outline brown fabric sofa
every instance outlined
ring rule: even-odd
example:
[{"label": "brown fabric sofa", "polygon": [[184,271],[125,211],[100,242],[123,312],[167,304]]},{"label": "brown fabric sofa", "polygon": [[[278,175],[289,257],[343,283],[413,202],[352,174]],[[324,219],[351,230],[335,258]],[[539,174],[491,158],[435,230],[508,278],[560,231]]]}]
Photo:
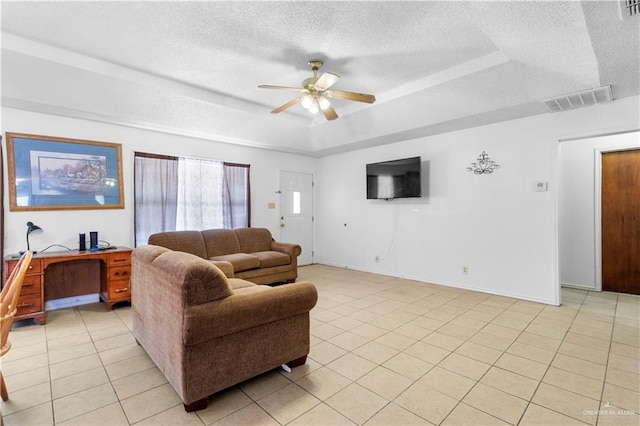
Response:
[{"label": "brown fabric sofa", "polygon": [[208,396],[219,391],[286,363],[291,367],[304,364],[310,347],[309,326],[309,312],[318,300],[315,286],[309,282],[285,284],[274,287],[254,284],[244,280],[228,278],[213,264],[194,255],[146,244],[133,250],[131,283],[133,323],[133,334],[184,402],[186,412],[206,408]]},{"label": "brown fabric sofa", "polygon": [[301,247],[296,244],[283,243],[274,241],[269,230],[264,228],[240,228],[238,229],[215,229],[200,231],[172,231],[153,234],[148,239],[149,244],[165,247],[172,250],[190,253],[212,262],[217,266],[230,278],[241,278],[257,284],[268,284],[282,282],[294,282],[297,277],[297,258],[301,253]]}]

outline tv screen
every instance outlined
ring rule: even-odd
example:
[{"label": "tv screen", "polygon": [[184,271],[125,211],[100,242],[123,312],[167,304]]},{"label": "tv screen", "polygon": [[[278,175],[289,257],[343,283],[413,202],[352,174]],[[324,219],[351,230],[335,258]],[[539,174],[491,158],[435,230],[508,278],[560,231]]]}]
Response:
[{"label": "tv screen", "polygon": [[421,157],[412,157],[408,158],[369,164],[366,165],[367,183],[367,199],[381,199],[390,200],[396,198],[404,198],[421,197]]}]

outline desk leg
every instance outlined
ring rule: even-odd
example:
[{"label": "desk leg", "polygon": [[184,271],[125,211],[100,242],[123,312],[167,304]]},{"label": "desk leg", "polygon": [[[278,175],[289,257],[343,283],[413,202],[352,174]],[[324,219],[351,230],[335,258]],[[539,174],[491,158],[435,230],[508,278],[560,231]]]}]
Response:
[{"label": "desk leg", "polygon": [[42,325],[46,324],[46,314],[44,313],[40,314],[39,314],[34,317],[39,324]]}]

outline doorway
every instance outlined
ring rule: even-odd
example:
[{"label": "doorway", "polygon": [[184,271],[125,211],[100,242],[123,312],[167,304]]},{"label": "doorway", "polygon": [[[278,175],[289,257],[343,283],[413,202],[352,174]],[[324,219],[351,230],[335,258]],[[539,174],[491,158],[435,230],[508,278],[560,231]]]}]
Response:
[{"label": "doorway", "polygon": [[302,247],[302,252],[298,259],[298,265],[307,265],[313,263],[313,175],[309,173],[280,171],[280,241],[298,244]]},{"label": "doorway", "polygon": [[634,294],[640,294],[640,149],[606,152],[602,152],[601,187],[601,232],[602,236],[601,256],[602,290]]},{"label": "doorway", "polygon": [[559,272],[561,286],[596,291],[602,291],[602,206],[602,157],[605,153],[640,150],[640,131],[634,131],[597,135],[572,139],[560,140],[559,148],[558,187],[558,248]]}]

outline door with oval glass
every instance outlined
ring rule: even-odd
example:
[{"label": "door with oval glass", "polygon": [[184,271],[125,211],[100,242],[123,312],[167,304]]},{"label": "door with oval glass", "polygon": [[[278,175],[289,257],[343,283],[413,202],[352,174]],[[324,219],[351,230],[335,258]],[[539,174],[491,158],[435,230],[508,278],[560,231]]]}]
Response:
[{"label": "door with oval glass", "polygon": [[298,259],[298,265],[307,265],[313,263],[313,175],[309,173],[280,171],[280,232],[279,241],[299,244],[302,248],[302,253]]}]

